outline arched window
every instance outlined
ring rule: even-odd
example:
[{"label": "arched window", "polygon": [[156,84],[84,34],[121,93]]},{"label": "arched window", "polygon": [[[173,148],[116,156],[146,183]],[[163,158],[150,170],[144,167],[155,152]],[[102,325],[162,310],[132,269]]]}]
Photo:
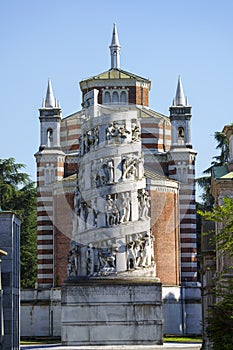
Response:
[{"label": "arched window", "polygon": [[47,146],[50,147],[52,146],[53,140],[53,131],[50,127],[47,131]]},{"label": "arched window", "polygon": [[119,96],[117,91],[114,91],[112,95],[112,102],[115,103],[119,103]]},{"label": "arched window", "polygon": [[110,104],[111,103],[111,99],[110,92],[108,91],[106,91],[104,95],[104,103],[106,104]]},{"label": "arched window", "polygon": [[126,103],[127,101],[127,95],[125,91],[122,91],[120,95],[120,102],[122,103]]},{"label": "arched window", "polygon": [[184,144],[184,128],[183,127],[179,127],[178,130],[178,144]]}]

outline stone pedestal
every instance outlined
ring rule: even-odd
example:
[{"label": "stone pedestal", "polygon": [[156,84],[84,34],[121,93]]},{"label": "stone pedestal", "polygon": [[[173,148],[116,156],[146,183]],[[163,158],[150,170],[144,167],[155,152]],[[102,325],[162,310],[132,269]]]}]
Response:
[{"label": "stone pedestal", "polygon": [[163,323],[162,316],[162,306],[161,283],[157,282],[155,278],[139,278],[128,279],[119,278],[93,278],[84,280],[80,280],[73,283],[69,282],[62,287],[62,344],[70,346],[80,345],[143,344],[162,344],[162,327]]}]

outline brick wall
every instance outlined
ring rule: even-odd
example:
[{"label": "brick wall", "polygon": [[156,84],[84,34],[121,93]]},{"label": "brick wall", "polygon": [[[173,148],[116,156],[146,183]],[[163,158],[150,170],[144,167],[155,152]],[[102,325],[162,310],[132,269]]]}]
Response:
[{"label": "brick wall", "polygon": [[160,279],[163,284],[178,285],[180,281],[179,247],[179,234],[178,211],[177,193],[171,192],[167,192],[150,190],[151,202],[151,227],[154,238],[154,250],[156,266],[156,274]]},{"label": "brick wall", "polygon": [[61,286],[64,281],[67,277],[67,255],[70,249],[70,243],[72,232],[72,217],[73,211],[74,193],[67,192],[69,193],[60,193],[54,195],[54,257],[54,286]]}]

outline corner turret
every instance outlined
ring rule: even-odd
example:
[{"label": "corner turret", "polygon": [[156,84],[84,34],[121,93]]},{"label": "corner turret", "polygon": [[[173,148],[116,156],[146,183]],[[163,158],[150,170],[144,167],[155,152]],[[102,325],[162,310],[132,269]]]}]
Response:
[{"label": "corner turret", "polygon": [[189,106],[187,97],[185,97],[182,83],[180,75],[178,81],[176,93],[172,106],[169,108],[170,114],[170,118],[172,129],[172,147],[183,147],[192,148],[191,141],[190,129],[191,111],[191,106]]},{"label": "corner turret", "polygon": [[42,108],[39,109],[40,115],[39,120],[40,118],[41,130],[40,151],[46,148],[60,149],[60,133],[61,113],[61,109],[59,103],[59,101],[55,99],[53,92],[51,80],[49,78],[48,83],[47,90],[45,99],[43,99]]}]

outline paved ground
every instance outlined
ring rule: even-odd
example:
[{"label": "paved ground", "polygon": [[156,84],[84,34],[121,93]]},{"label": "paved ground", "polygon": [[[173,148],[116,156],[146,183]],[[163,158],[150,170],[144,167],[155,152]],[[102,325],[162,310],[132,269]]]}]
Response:
[{"label": "paved ground", "polygon": [[135,346],[129,345],[120,345],[116,346],[112,345],[104,346],[61,346],[60,344],[46,345],[24,345],[20,347],[23,350],[27,350],[31,349],[38,350],[46,350],[44,349],[53,350],[155,350],[159,349],[168,350],[174,349],[189,350],[200,350],[202,344],[198,343],[165,343],[162,345],[133,345]]}]

